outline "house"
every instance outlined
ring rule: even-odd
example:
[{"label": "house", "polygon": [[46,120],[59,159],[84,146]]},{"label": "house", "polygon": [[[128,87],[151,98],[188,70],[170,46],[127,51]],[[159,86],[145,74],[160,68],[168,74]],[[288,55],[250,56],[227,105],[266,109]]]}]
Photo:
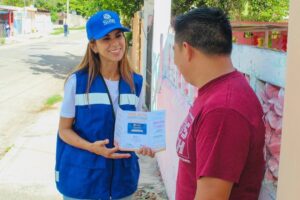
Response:
[{"label": "house", "polygon": [[13,28],[11,27],[14,27],[14,11],[18,10],[17,9],[17,7],[11,6],[6,6],[0,5],[0,37],[5,35],[5,28],[4,26],[6,22],[11,28],[11,34],[13,34]]},{"label": "house", "polygon": [[23,34],[29,34],[35,32],[39,32],[43,33],[45,32],[49,32],[52,30],[52,26],[50,14],[48,11],[40,11],[32,6],[28,7],[20,7],[0,5],[0,34],[3,33],[3,29],[5,22],[7,22],[11,28],[11,32],[10,35],[13,36]]}]

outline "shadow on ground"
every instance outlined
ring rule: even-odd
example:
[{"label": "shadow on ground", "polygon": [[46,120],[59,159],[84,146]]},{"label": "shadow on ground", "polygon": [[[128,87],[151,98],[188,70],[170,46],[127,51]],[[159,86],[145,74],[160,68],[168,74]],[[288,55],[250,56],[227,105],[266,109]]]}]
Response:
[{"label": "shadow on ground", "polygon": [[81,56],[76,56],[72,54],[68,53],[67,54],[67,55],[58,56],[54,55],[41,55],[43,54],[37,55],[30,55],[31,59],[24,61],[32,65],[33,66],[29,69],[33,70],[33,74],[37,75],[45,73],[47,73],[58,79],[65,79],[67,75],[73,68],[79,64],[82,58]]}]

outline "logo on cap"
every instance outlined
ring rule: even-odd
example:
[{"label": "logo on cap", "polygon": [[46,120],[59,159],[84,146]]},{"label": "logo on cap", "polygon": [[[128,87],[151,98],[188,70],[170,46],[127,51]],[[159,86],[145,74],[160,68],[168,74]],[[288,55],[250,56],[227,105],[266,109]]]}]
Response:
[{"label": "logo on cap", "polygon": [[115,21],[116,20],[112,18],[112,16],[106,13],[106,14],[103,15],[104,21],[103,19],[103,24],[106,25],[116,23]]},{"label": "logo on cap", "polygon": [[107,20],[107,19],[111,19],[111,16],[110,15],[106,13],[106,14],[103,15],[103,18]]}]

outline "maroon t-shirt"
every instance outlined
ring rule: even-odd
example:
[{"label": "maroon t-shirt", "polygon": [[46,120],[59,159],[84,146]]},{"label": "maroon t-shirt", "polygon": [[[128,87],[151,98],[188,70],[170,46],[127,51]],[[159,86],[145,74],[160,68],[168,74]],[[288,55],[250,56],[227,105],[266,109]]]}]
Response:
[{"label": "maroon t-shirt", "polygon": [[257,200],[258,198],[264,171],[264,161],[263,152],[265,128],[262,118],[263,112],[260,103],[255,94],[242,74],[236,71],[234,71],[209,82],[198,91],[198,96],[190,110],[188,115],[180,129],[177,141],[177,153],[179,157],[179,164],[177,180],[176,196],[176,200],[194,200],[197,186],[197,180],[203,177],[213,177],[229,181],[234,183],[229,200]]}]

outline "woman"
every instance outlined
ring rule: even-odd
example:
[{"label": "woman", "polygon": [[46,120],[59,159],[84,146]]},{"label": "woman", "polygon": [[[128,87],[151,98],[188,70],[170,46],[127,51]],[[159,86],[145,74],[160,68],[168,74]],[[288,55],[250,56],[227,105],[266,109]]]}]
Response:
[{"label": "woman", "polygon": [[[114,134],[115,112],[119,105],[124,110],[141,110],[142,100],[140,100],[143,79],[130,68],[126,55],[127,49],[124,32],[129,30],[121,25],[118,14],[112,11],[100,11],[91,17],[88,21],[86,26],[87,34],[89,41],[86,53],[82,61],[77,68],[66,81],[65,88],[65,94],[62,106],[57,143],[56,162],[56,182],[58,190],[64,195],[64,199],[99,199],[103,200],[116,199],[131,199],[137,188],[139,175],[139,169],[138,158],[134,152],[120,152],[117,146],[114,145]],[[154,153],[150,148],[140,148],[139,153],[153,157]]]}]

